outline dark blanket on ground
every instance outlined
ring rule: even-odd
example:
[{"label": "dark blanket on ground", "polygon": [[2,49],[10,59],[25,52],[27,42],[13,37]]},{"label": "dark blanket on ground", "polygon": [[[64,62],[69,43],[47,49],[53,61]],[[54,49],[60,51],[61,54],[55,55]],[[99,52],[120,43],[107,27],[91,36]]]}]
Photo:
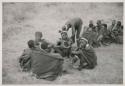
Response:
[{"label": "dark blanket on ground", "polygon": [[57,76],[61,74],[62,70],[63,59],[62,61],[61,57],[60,59],[58,55],[52,55],[40,50],[41,49],[32,49],[34,50],[30,50],[30,52],[28,52],[26,56],[30,57],[31,59],[30,58],[31,62],[31,71],[38,77],[36,78],[40,78],[50,80],[54,80],[58,77]]}]

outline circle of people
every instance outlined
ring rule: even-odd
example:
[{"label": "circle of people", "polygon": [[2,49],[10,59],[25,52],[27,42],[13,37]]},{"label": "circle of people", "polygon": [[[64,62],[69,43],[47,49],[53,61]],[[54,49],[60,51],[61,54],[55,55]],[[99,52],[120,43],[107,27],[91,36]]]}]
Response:
[{"label": "circle of people", "polygon": [[[108,28],[107,24],[102,23],[101,20],[97,20],[97,25],[94,25],[92,19],[89,23],[89,25],[84,27],[83,29],[85,30],[82,34],[82,36],[80,36],[81,28],[82,30],[82,25],[83,23],[81,18],[73,18],[66,22],[65,24],[59,32],[61,35],[61,39],[60,37],[56,44],[49,43],[49,42],[42,38],[43,37],[42,32],[35,32],[35,40],[30,40],[27,42],[28,46],[28,48],[26,49],[24,49],[24,51],[20,57],[19,60],[20,66],[22,71],[29,72],[31,72],[33,76],[34,76],[38,79],[43,79],[51,81],[55,80],[57,77],[62,75],[68,71],[63,67],[64,61],[66,59],[70,59],[70,61],[72,65],[76,63],[79,59],[79,64],[77,68],[75,69],[78,69],[80,71],[83,69],[92,69],[96,67],[97,63],[97,57],[95,52],[93,48],[96,48],[102,46],[107,46],[112,43],[116,43],[121,44],[123,43],[123,25],[121,25],[121,21],[119,21],[113,20],[111,25]],[[70,28],[72,31],[72,35],[70,38],[67,33]],[[72,45],[76,42],[76,46]]]}]

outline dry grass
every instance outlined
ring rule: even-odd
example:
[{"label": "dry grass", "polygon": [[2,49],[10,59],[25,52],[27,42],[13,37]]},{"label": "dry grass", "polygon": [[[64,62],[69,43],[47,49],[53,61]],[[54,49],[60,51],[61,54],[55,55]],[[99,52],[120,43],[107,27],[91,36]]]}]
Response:
[{"label": "dry grass", "polygon": [[80,71],[80,72],[74,69],[70,68],[69,67],[70,73],[63,76],[59,77],[56,81],[52,82],[42,80],[38,80],[33,77],[31,77],[29,73],[24,73],[20,71],[20,67],[19,67],[17,59],[21,54],[23,50],[23,49],[27,47],[26,42],[31,39],[34,39],[34,32],[37,31],[42,31],[44,35],[44,38],[48,39],[51,42],[55,43],[56,41],[60,36],[61,35],[57,32],[65,22],[66,21],[70,18],[75,17],[80,17],[83,19],[84,25],[87,25],[89,20],[91,20],[91,19],[95,21],[98,19],[102,19],[106,20],[105,22],[109,24],[110,21],[111,23],[111,19],[117,19],[123,21],[122,19],[123,13],[123,7],[121,3],[120,4],[102,3],[94,3],[96,4],[89,3],[85,4],[75,3],[77,4],[69,3],[52,3],[4,3],[3,6],[3,39],[2,58],[3,80],[3,84],[98,84],[122,84],[123,76],[123,45],[119,45],[113,44],[109,46],[105,47],[101,47],[95,50],[97,54],[98,58],[98,65],[95,69],[91,70],[84,70]]}]

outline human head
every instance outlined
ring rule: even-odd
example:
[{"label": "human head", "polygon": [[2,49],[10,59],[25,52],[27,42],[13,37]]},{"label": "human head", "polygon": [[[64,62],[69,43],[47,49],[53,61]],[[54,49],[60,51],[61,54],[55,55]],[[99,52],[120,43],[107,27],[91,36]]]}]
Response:
[{"label": "human head", "polygon": [[67,26],[65,25],[62,27],[62,31],[66,31],[67,30]]},{"label": "human head", "polygon": [[67,28],[71,28],[71,24],[67,24]]},{"label": "human head", "polygon": [[116,24],[116,20],[112,20],[112,25],[115,25]]},{"label": "human head", "polygon": [[71,28],[71,25],[69,24],[67,24],[62,27],[62,31],[67,31],[68,28]]},{"label": "human head", "polygon": [[42,36],[42,32],[35,32],[35,38],[36,40],[40,40],[41,39],[43,35]]},{"label": "human head", "polygon": [[101,20],[97,20],[97,25],[101,25]]},{"label": "human head", "polygon": [[80,47],[81,48],[85,48],[86,44],[88,44],[88,40],[85,38],[83,37],[79,39]]},{"label": "human head", "polygon": [[121,21],[117,21],[117,26],[121,26]]},{"label": "human head", "polygon": [[89,27],[93,27],[93,21],[91,19],[89,22]]},{"label": "human head", "polygon": [[35,44],[33,40],[29,40],[27,43],[29,48],[31,48],[31,49],[35,47]]},{"label": "human head", "polygon": [[68,37],[67,31],[62,31],[61,34],[62,39],[67,39]]}]

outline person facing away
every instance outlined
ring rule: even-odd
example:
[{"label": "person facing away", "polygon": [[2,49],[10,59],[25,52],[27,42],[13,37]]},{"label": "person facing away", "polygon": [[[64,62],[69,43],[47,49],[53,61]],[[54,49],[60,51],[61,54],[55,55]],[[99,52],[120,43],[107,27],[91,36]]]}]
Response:
[{"label": "person facing away", "polygon": [[[62,30],[65,29],[68,31],[71,27],[72,29],[72,34],[71,38],[74,44],[75,42],[75,36],[76,36],[76,40],[78,40],[80,36],[80,34],[82,27],[83,22],[81,18],[75,18],[68,20],[62,28]],[[77,41],[77,45],[80,45],[78,43]],[[76,34],[77,35],[75,35],[75,34]]]},{"label": "person facing away", "polygon": [[42,32],[38,32],[40,31],[36,32],[35,33],[35,46],[40,47],[38,48],[43,49],[48,52],[51,52],[52,46],[53,45],[46,40],[42,38],[43,36]]},{"label": "person facing away", "polygon": [[30,60],[31,60],[29,65],[30,65],[31,68],[30,69],[33,75],[38,79],[43,79],[51,81],[55,80],[58,76],[62,75],[63,66],[62,68],[63,62],[63,58],[59,55],[54,55],[49,53],[44,50],[39,49],[41,48],[35,47],[35,42],[33,40],[29,40],[31,41],[28,41],[28,44],[29,48],[25,50],[26,51],[22,54],[25,55],[25,58],[30,58]]},{"label": "person facing away", "polygon": [[80,64],[78,70],[82,70],[84,68],[88,69],[92,69],[95,68],[96,64],[97,66],[97,57],[95,52],[91,45],[88,44],[88,40],[85,38],[81,37],[79,41],[80,41],[80,46],[78,50],[74,51],[72,51],[72,54],[74,54],[78,56],[80,60]]}]

